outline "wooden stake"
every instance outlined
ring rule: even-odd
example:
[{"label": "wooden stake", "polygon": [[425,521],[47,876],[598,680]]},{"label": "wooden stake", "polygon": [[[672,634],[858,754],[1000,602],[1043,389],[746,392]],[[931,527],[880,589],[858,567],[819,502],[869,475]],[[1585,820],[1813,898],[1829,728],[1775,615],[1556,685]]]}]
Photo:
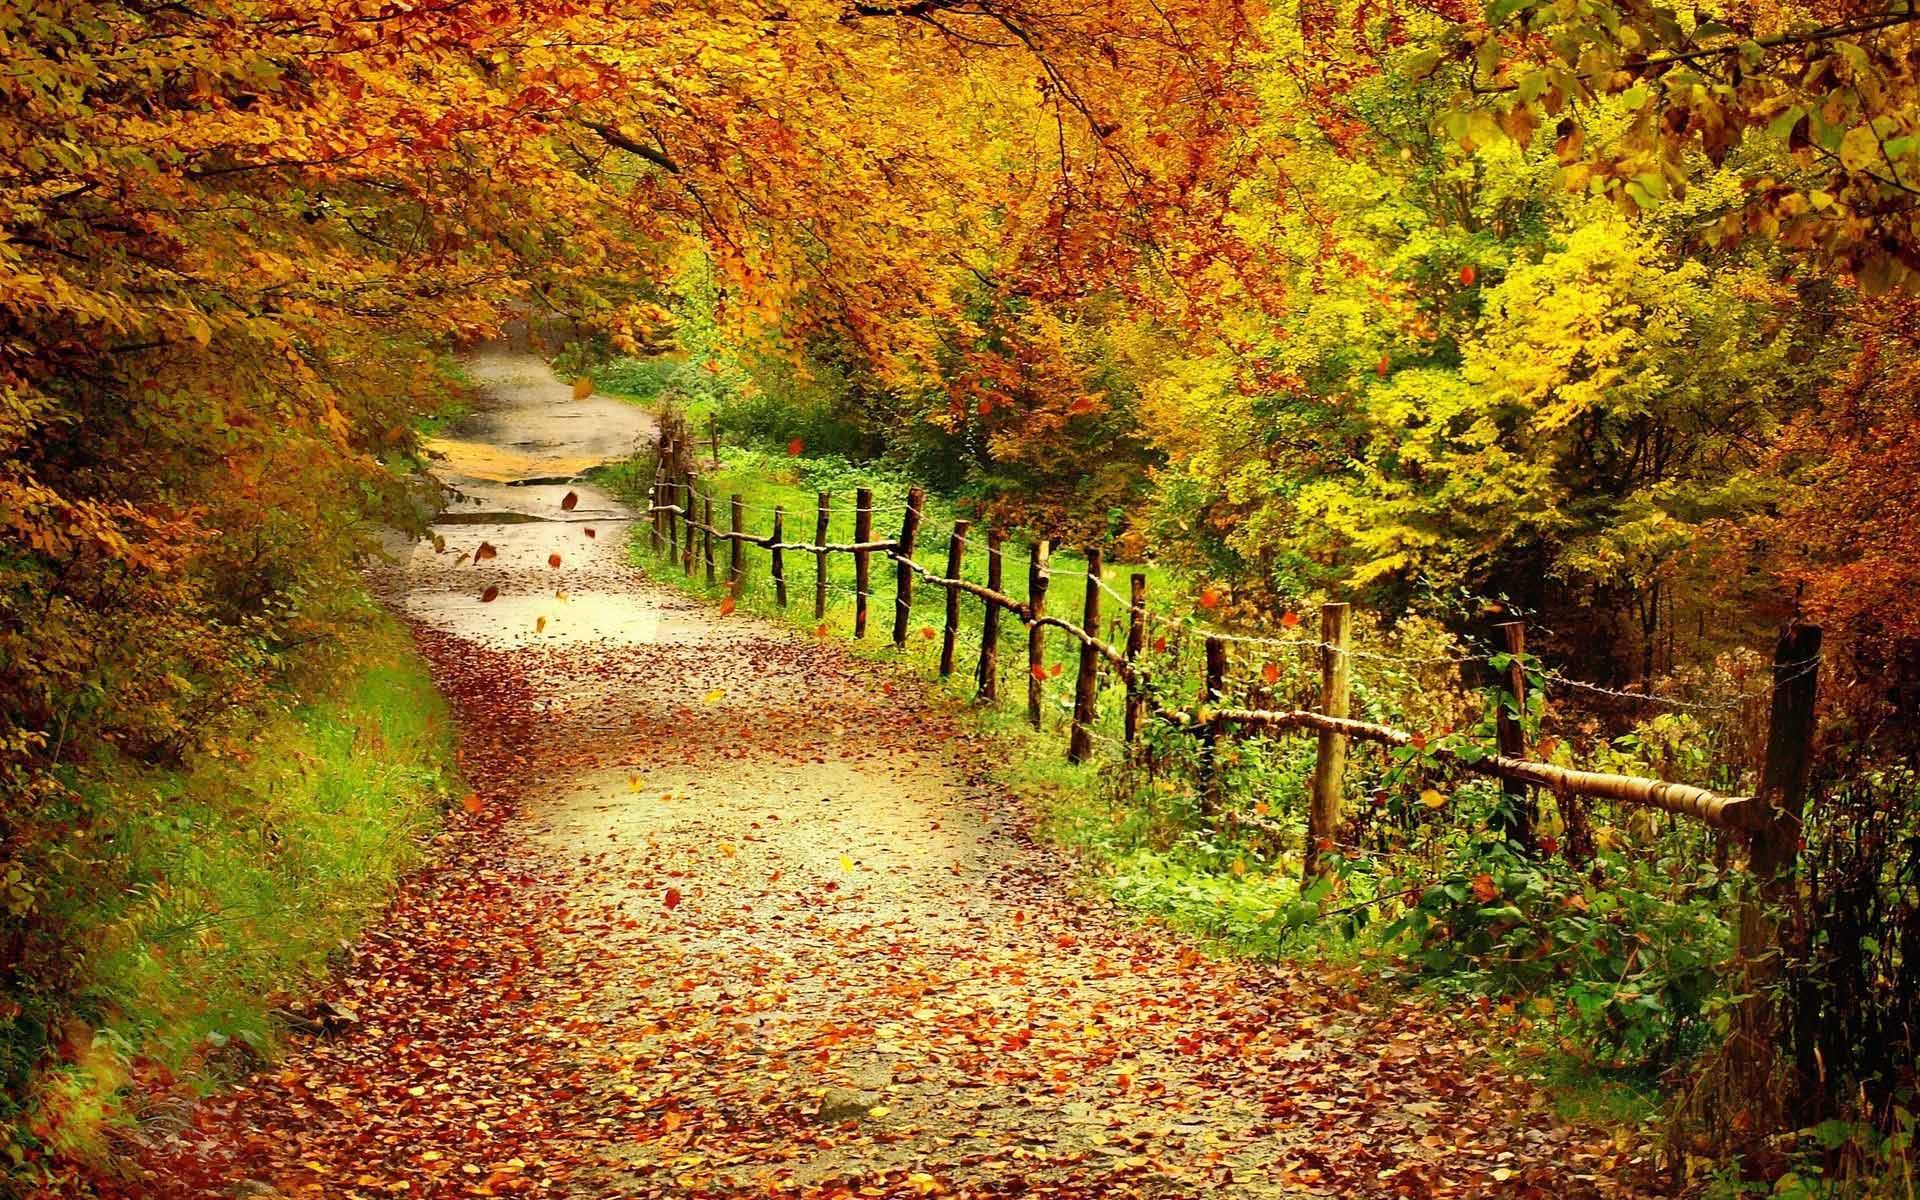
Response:
[{"label": "wooden stake", "polygon": [[737,598],[744,573],[744,509],[742,497],[736,493],[730,496],[730,531],[733,536],[730,540],[730,550],[728,580],[730,590]]},{"label": "wooden stake", "polygon": [[1045,613],[1045,602],[1050,580],[1050,540],[1042,538],[1030,546],[1028,581],[1028,603],[1033,624],[1029,626],[1027,654],[1028,667],[1027,690],[1028,721],[1036,729],[1042,728],[1046,664],[1044,627],[1039,622]]},{"label": "wooden stake", "polygon": [[[978,699],[990,703],[998,702],[998,674],[997,661],[999,637],[999,605],[989,599],[985,604],[981,652],[976,676]],[[1002,586],[1002,535],[998,529],[990,526],[987,531],[988,590],[998,593]]]},{"label": "wooden stake", "polygon": [[[1332,846],[1340,824],[1343,779],[1347,750],[1347,736],[1324,730],[1319,734],[1314,773],[1312,778],[1302,875],[1304,887],[1326,873],[1320,856]],[[1331,717],[1347,718],[1350,706],[1349,673],[1349,609],[1346,603],[1329,603],[1321,608],[1321,714]]]},{"label": "wooden stake", "polygon": [[684,534],[682,552],[684,573],[690,578],[694,575],[695,567],[696,541],[694,523],[697,517],[694,483],[694,478],[690,473],[683,481]]},{"label": "wooden stake", "polygon": [[1145,691],[1141,684],[1141,664],[1145,646],[1146,624],[1146,576],[1142,573],[1133,573],[1130,578],[1129,613],[1126,652],[1129,674],[1126,686],[1126,701],[1124,713],[1124,740],[1130,745],[1135,742],[1146,703]]},{"label": "wooden stake", "polygon": [[[856,572],[856,599],[854,637],[864,638],[866,630],[870,581],[870,552],[862,550],[854,552]],[[863,487],[856,490],[855,543],[865,543],[872,540],[872,489]]]},{"label": "wooden stake", "polygon": [[[1496,712],[1496,740],[1501,753],[1513,758],[1525,758],[1527,750],[1524,720],[1527,700],[1526,677],[1522,657],[1525,651],[1524,623],[1517,621],[1496,624],[1495,629],[1502,639],[1504,649],[1513,659],[1506,670],[1502,683],[1514,709],[1521,715],[1515,715],[1503,699]],[[1508,840],[1530,853],[1534,850],[1535,811],[1530,791],[1524,784],[1509,780],[1502,783],[1504,803],[1512,817],[1501,826]]]},{"label": "wooden stake", "polygon": [[[1098,654],[1091,644],[1082,642],[1076,681],[1074,712],[1067,757],[1070,763],[1083,763],[1092,752],[1092,729],[1097,713],[1097,688]],[[1101,551],[1090,546],[1085,552],[1087,581],[1084,595],[1082,628],[1097,638],[1100,627],[1101,576]]]},{"label": "wooden stake", "polygon": [[[819,621],[825,617],[829,566],[827,553],[823,549],[816,553],[816,574],[814,598],[814,618]],[[817,495],[815,546],[824,547],[828,540],[831,499],[831,492],[821,491]]]},{"label": "wooden stake", "polygon": [[1222,724],[1212,711],[1224,701],[1227,657],[1225,640],[1217,636],[1208,636],[1204,642],[1205,660],[1204,695],[1199,715],[1200,761],[1203,812],[1214,815],[1219,810],[1220,792],[1217,751]]},{"label": "wooden stake", "polygon": [[717,469],[720,464],[721,458],[717,422],[717,413],[710,412],[709,416],[712,459]]},{"label": "wooden stake", "polygon": [[[939,664],[939,673],[942,678],[950,676],[954,668],[960,610],[960,589],[949,584],[946,588],[944,628]],[[949,579],[959,579],[963,565],[967,535],[970,528],[970,521],[962,519],[956,521],[950,536],[944,576]]]},{"label": "wooden stake", "polygon": [[1736,1013],[1728,1045],[1737,1095],[1751,1099],[1758,1113],[1749,1113],[1753,1136],[1765,1136],[1779,1117],[1781,1107],[1794,1099],[1779,1094],[1775,1068],[1779,1033],[1775,989],[1782,970],[1780,915],[1796,900],[1795,872],[1813,754],[1821,632],[1815,625],[1790,626],[1777,644],[1772,673],[1773,685],[1765,757],[1749,821],[1750,875],[1739,913],[1739,953],[1744,966],[1746,999]]},{"label": "wooden stake", "polygon": [[783,609],[788,603],[788,595],[784,567],[784,553],[780,546],[784,539],[784,511],[782,506],[775,506],[770,540],[774,543],[771,553],[771,574],[775,586],[776,604]]},{"label": "wooden stake", "polygon": [[716,584],[716,566],[712,531],[715,519],[711,495],[702,500],[702,551],[706,580],[709,586]]},{"label": "wooden stake", "polygon": [[911,487],[908,493],[906,508],[895,554],[899,560],[896,565],[896,594],[893,633],[893,643],[896,648],[904,648],[912,613],[912,590],[915,573],[911,566],[913,560],[925,491],[919,487]]}]

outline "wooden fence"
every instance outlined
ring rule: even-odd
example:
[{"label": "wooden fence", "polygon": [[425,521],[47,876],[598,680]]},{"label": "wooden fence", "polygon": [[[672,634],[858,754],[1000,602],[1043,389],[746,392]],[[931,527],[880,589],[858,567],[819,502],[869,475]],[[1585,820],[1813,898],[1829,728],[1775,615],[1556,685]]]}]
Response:
[{"label": "wooden fence", "polygon": [[[1046,630],[1058,630],[1079,647],[1066,757],[1077,764],[1092,756],[1098,684],[1103,663],[1126,687],[1122,741],[1133,747],[1148,716],[1194,734],[1200,745],[1203,788],[1216,788],[1215,747],[1225,730],[1313,731],[1318,740],[1305,835],[1305,876],[1323,873],[1318,855],[1333,844],[1342,819],[1342,792],[1348,744],[1356,740],[1394,748],[1421,744],[1424,755],[1463,772],[1492,777],[1521,801],[1508,807],[1524,815],[1528,788],[1545,789],[1563,801],[1596,798],[1673,813],[1748,837],[1756,872],[1768,879],[1791,870],[1812,742],[1819,629],[1800,625],[1788,631],[1777,647],[1766,759],[1755,796],[1734,796],[1655,778],[1576,770],[1529,758],[1523,724],[1502,704],[1494,747],[1426,746],[1415,733],[1349,716],[1350,626],[1347,604],[1326,603],[1319,615],[1320,704],[1313,708],[1278,709],[1231,706],[1226,632],[1206,634],[1203,698],[1191,707],[1165,707],[1151,681],[1146,659],[1147,579],[1136,572],[1129,581],[1124,646],[1102,639],[1103,565],[1099,548],[1086,548],[1085,588],[1078,622],[1049,611],[1050,546],[1044,539],[1029,546],[1026,597],[1005,592],[1000,531],[986,531],[987,582],[983,585],[960,577],[972,527],[957,521],[948,541],[943,574],[913,560],[922,523],[923,489],[911,488],[897,536],[874,537],[872,490],[857,489],[853,541],[828,541],[833,496],[818,493],[813,541],[785,541],[785,510],[775,507],[767,535],[746,532],[741,496],[731,497],[727,528],[715,526],[712,499],[699,497],[691,470],[674,470],[675,447],[664,445],[657,459],[664,466],[650,491],[651,540],[694,574],[696,534],[707,581],[717,583],[714,541],[729,543],[728,583],[737,586],[747,545],[769,550],[776,603],[787,605],[786,555],[796,553],[815,557],[813,613],[825,617],[830,555],[851,555],[855,566],[853,637],[865,638],[873,586],[870,561],[877,554],[894,565],[892,642],[905,646],[916,585],[945,591],[939,670],[944,677],[954,671],[963,595],[983,601],[982,640],[975,675],[980,698],[997,701],[1002,617],[1027,626],[1027,719],[1041,726]],[[1503,685],[1516,711],[1525,711],[1524,630],[1516,621],[1498,627],[1510,659]],[[1523,844],[1532,843],[1531,822],[1523,815],[1508,833]]]}]

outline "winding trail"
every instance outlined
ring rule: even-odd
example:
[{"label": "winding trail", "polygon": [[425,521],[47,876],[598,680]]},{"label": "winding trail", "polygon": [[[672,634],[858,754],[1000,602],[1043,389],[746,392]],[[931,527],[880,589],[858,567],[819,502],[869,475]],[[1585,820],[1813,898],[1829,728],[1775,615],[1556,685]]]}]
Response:
[{"label": "winding trail", "polygon": [[1620,1195],[1624,1160],[1607,1137],[1559,1123],[1526,1084],[1476,1054],[1481,1031],[1409,1000],[1379,1000],[1304,970],[1209,958],[1173,934],[1131,925],[1071,885],[1071,866],[1033,841],[1018,802],[985,781],[993,746],[910,680],[822,640],[687,601],[628,565],[625,514],[611,497],[568,478],[648,432],[644,414],[608,399],[577,400],[537,359],[495,350],[472,360],[491,402],[447,443],[437,473],[463,495],[440,528],[447,551],[414,544],[378,581],[412,623],[461,721],[463,763],[477,791],[380,926],[353,948],[316,1021],[325,1028],[232,1093],[200,1104],[188,1129],[149,1149],[124,1195],[168,1197],[546,1196],[551,1197]]}]

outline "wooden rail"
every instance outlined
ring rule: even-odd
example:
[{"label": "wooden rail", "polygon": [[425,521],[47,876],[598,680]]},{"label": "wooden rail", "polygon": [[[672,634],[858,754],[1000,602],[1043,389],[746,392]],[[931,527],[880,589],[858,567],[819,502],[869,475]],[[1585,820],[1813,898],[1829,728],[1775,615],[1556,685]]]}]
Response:
[{"label": "wooden rail", "polygon": [[[1226,637],[1207,637],[1205,702],[1191,709],[1162,707],[1154,693],[1145,655],[1146,579],[1132,576],[1124,648],[1098,637],[1102,591],[1100,551],[1087,549],[1087,585],[1080,623],[1047,612],[1050,548],[1044,541],[1032,547],[1025,599],[1002,589],[1002,531],[986,529],[988,582],[985,586],[959,577],[970,529],[958,522],[948,545],[946,574],[939,574],[911,557],[921,521],[922,493],[912,490],[899,538],[883,539],[872,536],[872,492],[861,487],[856,498],[856,540],[840,543],[827,541],[831,494],[819,493],[813,542],[782,542],[779,512],[769,537],[744,532],[740,496],[730,498],[730,529],[714,528],[711,497],[697,510],[692,479],[657,480],[649,507],[657,544],[678,548],[688,574],[692,574],[697,531],[711,582],[714,541],[730,542],[729,580],[738,583],[742,547],[750,545],[773,552],[776,588],[784,602],[785,582],[780,556],[789,551],[816,555],[815,616],[824,617],[828,554],[851,554],[856,560],[855,637],[864,636],[871,584],[869,558],[878,553],[895,566],[894,645],[904,645],[916,580],[946,593],[941,673],[953,672],[962,595],[983,603],[982,645],[975,679],[982,702],[998,702],[999,616],[1008,614],[1028,627],[1028,719],[1039,726],[1045,629],[1058,629],[1077,644],[1079,660],[1068,754],[1077,763],[1090,757],[1102,665],[1127,686],[1123,742],[1135,746],[1145,715],[1190,731],[1201,738],[1204,800],[1217,803],[1217,741],[1225,728],[1315,732],[1319,740],[1310,795],[1304,871],[1310,876],[1322,872],[1321,853],[1338,840],[1347,743],[1354,740],[1394,747],[1420,746],[1427,757],[1464,772],[1499,779],[1514,805],[1530,813],[1528,789],[1539,788],[1559,796],[1603,799],[1678,814],[1717,827],[1750,832],[1772,830],[1780,815],[1766,797],[1738,797],[1660,779],[1572,769],[1527,758],[1520,724],[1505,707],[1524,711],[1523,633],[1515,622],[1499,630],[1514,659],[1499,684],[1504,693],[1496,748],[1428,747],[1412,732],[1352,718],[1347,713],[1350,654],[1347,605],[1329,604],[1321,612],[1319,708],[1283,710],[1228,706]],[[1508,836],[1531,849],[1533,821],[1525,817],[1506,826]]]}]

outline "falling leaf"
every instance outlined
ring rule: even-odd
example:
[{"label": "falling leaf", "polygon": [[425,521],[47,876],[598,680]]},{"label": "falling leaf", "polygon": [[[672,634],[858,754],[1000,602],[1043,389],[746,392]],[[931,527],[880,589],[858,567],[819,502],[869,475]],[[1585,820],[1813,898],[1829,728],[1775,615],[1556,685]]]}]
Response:
[{"label": "falling leaf", "polygon": [[1152,647],[1155,653],[1162,653],[1166,652],[1168,645],[1167,639],[1164,635],[1156,638],[1152,644]]},{"label": "falling leaf", "polygon": [[1300,618],[1297,612],[1291,611],[1287,611],[1281,618],[1281,625],[1285,628],[1289,629],[1296,628],[1300,623]]},{"label": "falling leaf", "polygon": [[585,527],[583,530],[585,536],[590,539],[596,538],[596,530],[592,527]]},{"label": "falling leaf", "polygon": [[826,623],[822,623],[815,628],[814,634],[817,638],[826,639],[829,635],[829,628]]},{"label": "falling leaf", "polygon": [[796,437],[789,442],[786,449],[788,454],[796,457],[802,454],[804,450],[804,442],[802,438]]},{"label": "falling leaf", "polygon": [[1472,883],[1472,889],[1477,899],[1483,904],[1489,903],[1500,893],[1490,873],[1481,873],[1475,877]]},{"label": "falling leaf", "polygon": [[1469,264],[1464,266],[1460,269],[1459,276],[1461,284],[1467,286],[1472,286],[1476,278],[1476,271],[1473,265]]},{"label": "falling leaf", "polygon": [[583,400],[591,396],[594,390],[593,381],[588,377],[582,376],[575,379],[572,384],[572,395],[575,400]]},{"label": "falling leaf", "polygon": [[1221,602],[1222,596],[1221,592],[1210,584],[1202,590],[1198,602],[1201,607],[1208,610],[1216,609]]},{"label": "falling leaf", "polygon": [[478,815],[484,810],[484,804],[477,792],[469,792],[462,798],[462,806],[469,814]]},{"label": "falling leaf", "polygon": [[665,890],[663,901],[666,908],[671,910],[677,907],[681,901],[681,893],[677,888],[670,887]]},{"label": "falling leaf", "polygon": [[1424,751],[1428,743],[1427,737],[1422,733],[1415,733],[1410,736],[1409,743],[1416,751]]},{"label": "falling leaf", "polygon": [[1056,662],[1050,666],[1049,675],[1056,678],[1062,673],[1062,664]]},{"label": "falling leaf", "polygon": [[547,617],[543,615],[537,618],[536,623],[536,633],[543,633],[547,623]]},{"label": "falling leaf", "polygon": [[1068,410],[1070,414],[1083,414],[1093,411],[1095,407],[1095,400],[1089,396],[1082,396],[1075,399],[1069,406]]},{"label": "falling leaf", "polygon": [[1047,675],[1046,665],[1042,663],[1036,663],[1030,669],[1030,673],[1034,679],[1044,682],[1048,676]]},{"label": "falling leaf", "polygon": [[562,499],[560,503],[561,508],[565,511],[571,512],[575,509],[578,503],[578,497],[577,493],[573,491],[569,491]]},{"label": "falling leaf", "polygon": [[560,567],[562,560],[560,554],[556,553],[549,554],[548,561],[548,565],[552,568],[556,569]]},{"label": "falling leaf", "polygon": [[727,596],[722,598],[719,607],[720,615],[724,616],[732,614],[736,608],[736,602],[732,596]]},{"label": "falling leaf", "polygon": [[497,556],[497,550],[491,543],[483,541],[473,553],[473,559],[475,563],[492,559]]},{"label": "falling leaf", "polygon": [[923,638],[930,640],[936,636],[936,630],[932,625],[923,626],[922,633]]},{"label": "falling leaf", "polygon": [[1274,663],[1268,662],[1262,666],[1262,677],[1266,683],[1273,684],[1278,682],[1280,675],[1279,667]]},{"label": "falling leaf", "polygon": [[495,600],[499,594],[499,590],[497,586],[489,586],[484,589],[480,597],[481,603],[489,603]]},{"label": "falling leaf", "polygon": [[854,869],[854,863],[850,856],[843,854],[838,860],[843,871],[850,872]]},{"label": "falling leaf", "polygon": [[1379,358],[1375,366],[1376,373],[1380,378],[1384,378],[1389,374],[1390,368],[1390,361],[1388,355],[1383,353]]},{"label": "falling leaf", "polygon": [[1426,788],[1421,791],[1419,795],[1420,802],[1427,807],[1434,809],[1442,808],[1447,802],[1447,798],[1437,790],[1432,788]]}]

